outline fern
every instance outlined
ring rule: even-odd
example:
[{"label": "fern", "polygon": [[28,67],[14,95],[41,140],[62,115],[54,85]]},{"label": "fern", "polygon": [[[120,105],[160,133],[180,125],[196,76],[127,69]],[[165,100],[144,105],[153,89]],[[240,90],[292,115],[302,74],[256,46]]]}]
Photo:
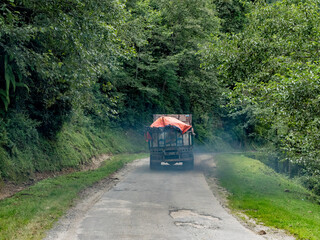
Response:
[{"label": "fern", "polygon": [[[11,56],[5,55],[4,58],[4,75],[5,85],[5,89],[0,89],[0,97],[5,108],[6,112],[10,103],[10,88],[12,88],[14,93],[16,91],[16,87],[25,87],[29,90],[29,89],[26,84],[22,83],[22,75],[18,69],[14,71],[13,66],[9,63],[13,60]],[[16,79],[15,72],[19,81],[18,83]]]},{"label": "fern", "polygon": [[0,89],[0,97],[5,107],[6,112],[8,110],[9,100],[11,100],[7,98],[7,94],[6,91],[5,91],[2,89]]}]

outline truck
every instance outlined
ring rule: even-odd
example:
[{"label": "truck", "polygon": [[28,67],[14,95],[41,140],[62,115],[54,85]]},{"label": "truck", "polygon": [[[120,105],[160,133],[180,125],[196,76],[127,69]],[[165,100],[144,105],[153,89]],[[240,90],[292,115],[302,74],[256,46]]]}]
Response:
[{"label": "truck", "polygon": [[147,128],[147,132],[146,136],[150,152],[150,169],[156,169],[160,167],[162,163],[166,163],[170,165],[174,165],[181,162],[185,169],[193,169],[194,165],[193,142],[194,133],[192,126],[192,114],[153,114],[153,123]]}]

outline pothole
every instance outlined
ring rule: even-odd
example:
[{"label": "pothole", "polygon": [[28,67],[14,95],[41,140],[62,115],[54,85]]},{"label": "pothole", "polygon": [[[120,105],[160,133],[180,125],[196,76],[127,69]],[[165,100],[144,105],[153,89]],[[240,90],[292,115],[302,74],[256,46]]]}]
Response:
[{"label": "pothole", "polygon": [[188,226],[199,229],[203,229],[206,228],[206,227],[197,223],[183,222],[175,222],[175,225],[178,226]]},{"label": "pothole", "polygon": [[178,220],[173,223],[177,226],[187,227],[191,227],[199,229],[205,229],[203,228],[212,229],[218,229],[220,225],[221,219],[217,217],[209,215],[204,214],[200,214],[191,210],[183,209],[181,210],[172,210],[170,211],[170,215],[173,219]]}]

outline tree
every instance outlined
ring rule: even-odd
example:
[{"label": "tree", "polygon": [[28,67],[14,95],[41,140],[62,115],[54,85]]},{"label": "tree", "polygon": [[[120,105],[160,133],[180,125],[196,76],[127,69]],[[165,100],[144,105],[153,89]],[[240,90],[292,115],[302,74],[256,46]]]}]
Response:
[{"label": "tree", "polygon": [[200,61],[201,55],[198,54],[199,46],[209,40],[211,34],[217,34],[219,27],[219,21],[216,15],[214,5],[209,1],[204,0],[200,1],[128,1],[127,6],[132,15],[131,26],[136,30],[132,36],[132,40],[136,49],[136,56],[130,61],[125,61],[123,67],[124,71],[111,80],[117,91],[124,94],[120,97],[123,107],[119,112],[121,117],[135,127],[152,121],[152,113],[194,113],[196,117],[196,123],[204,124],[202,117],[206,118],[218,104],[218,98],[219,86],[214,75],[200,68]]},{"label": "tree", "polygon": [[246,22],[246,18],[245,16],[248,12],[248,4],[246,1],[236,0],[215,0],[213,1],[216,6],[218,16],[221,20],[221,32],[226,33],[236,33],[240,32],[243,28],[243,27]]},{"label": "tree", "polygon": [[256,123],[254,131],[270,141],[292,162],[303,166],[310,172],[316,172],[320,170],[318,144],[318,130],[320,126],[318,122],[319,111],[314,107],[318,100],[319,73],[318,60],[320,56],[319,9],[319,1],[315,0],[300,1],[287,0],[271,4],[261,3],[253,4],[251,11],[248,15],[248,22],[241,33],[228,35],[221,39],[215,38],[210,45],[206,46],[207,52],[206,67],[216,69],[219,73],[219,77],[230,90],[230,105],[235,112],[242,111],[250,111]]},{"label": "tree", "polygon": [[[29,92],[21,90],[19,94],[20,98],[13,98],[17,101],[16,106],[23,107],[32,118],[40,122],[39,130],[44,134],[51,138],[58,132],[64,122],[68,117],[74,104],[86,105],[78,99],[89,93],[87,89],[94,85],[100,77],[107,72],[117,68],[121,58],[125,58],[133,54],[133,49],[127,41],[125,24],[128,14],[123,3],[119,1],[44,1],[40,2],[31,0],[21,1],[8,1],[3,4],[1,21],[2,27],[0,31],[0,49],[1,59],[0,64],[4,63],[6,74],[1,81],[7,85],[1,85],[1,97],[4,105],[8,110],[9,96],[9,89],[12,84],[13,91],[17,84],[18,80],[28,86]],[[9,70],[14,68],[14,74]]]}]

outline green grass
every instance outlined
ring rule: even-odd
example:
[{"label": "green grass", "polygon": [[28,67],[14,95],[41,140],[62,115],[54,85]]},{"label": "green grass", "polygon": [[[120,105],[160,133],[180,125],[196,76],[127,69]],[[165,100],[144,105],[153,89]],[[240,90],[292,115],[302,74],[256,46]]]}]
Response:
[{"label": "green grass", "polygon": [[247,215],[254,218],[268,226],[284,229],[293,234],[299,239],[320,239],[320,206],[317,198],[298,183],[282,175],[278,174],[268,167],[259,161],[235,154],[219,154],[214,157],[217,163],[216,175],[222,185],[231,193],[229,197],[231,207],[237,210],[241,210]]},{"label": "green grass", "polygon": [[92,185],[96,182],[108,176],[123,166],[127,163],[139,158],[147,157],[147,154],[129,154],[124,155],[118,155],[113,157],[97,170],[84,172],[77,172],[62,176],[41,181],[29,188],[14,195],[13,197],[0,201],[0,239],[42,239],[46,230],[50,229],[54,223],[60,217],[73,205],[74,201],[78,196],[79,192]]}]

